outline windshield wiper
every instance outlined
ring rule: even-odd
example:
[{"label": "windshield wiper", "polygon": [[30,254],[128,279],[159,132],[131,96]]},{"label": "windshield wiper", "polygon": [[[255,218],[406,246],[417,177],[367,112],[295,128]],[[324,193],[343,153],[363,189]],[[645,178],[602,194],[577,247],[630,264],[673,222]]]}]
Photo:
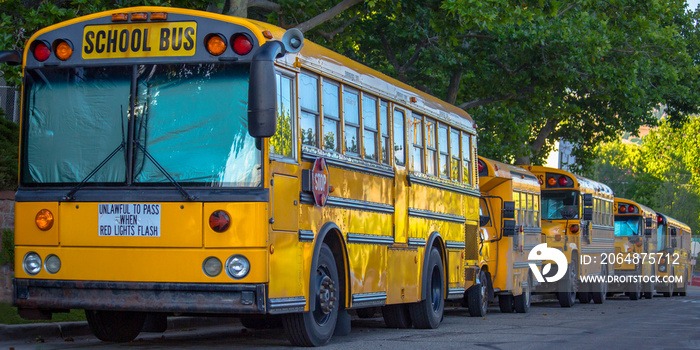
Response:
[{"label": "windshield wiper", "polygon": [[197,197],[190,195],[171,175],[162,167],[160,163],[155,160],[155,159],[146,149],[140,142],[134,140],[134,143],[144,154],[158,169],[176,188],[187,200],[192,201],[196,200]]}]

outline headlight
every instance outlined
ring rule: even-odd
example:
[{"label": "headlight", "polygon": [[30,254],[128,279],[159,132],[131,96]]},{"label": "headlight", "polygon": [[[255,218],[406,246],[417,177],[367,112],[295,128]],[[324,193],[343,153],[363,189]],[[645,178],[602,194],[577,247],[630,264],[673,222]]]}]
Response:
[{"label": "headlight", "polygon": [[661,265],[659,265],[659,272],[666,272],[667,268],[665,264]]},{"label": "headlight", "polygon": [[220,260],[218,258],[214,257],[210,257],[206,259],[205,260],[203,264],[203,270],[206,275],[210,277],[215,277],[219,275],[221,273],[222,269],[222,264]]},{"label": "headlight", "polygon": [[57,255],[50,255],[46,258],[45,263],[45,268],[49,273],[54,274],[58,272],[60,270],[61,266],[61,262]]},{"label": "headlight", "polygon": [[40,257],[37,253],[33,252],[28,252],[25,256],[23,260],[23,267],[26,273],[30,275],[35,275],[39,273],[41,269],[42,265],[42,261]]},{"label": "headlight", "polygon": [[245,277],[249,273],[250,269],[250,263],[247,258],[241,255],[235,255],[228,258],[226,262],[226,271],[229,276],[235,279],[241,279]]}]

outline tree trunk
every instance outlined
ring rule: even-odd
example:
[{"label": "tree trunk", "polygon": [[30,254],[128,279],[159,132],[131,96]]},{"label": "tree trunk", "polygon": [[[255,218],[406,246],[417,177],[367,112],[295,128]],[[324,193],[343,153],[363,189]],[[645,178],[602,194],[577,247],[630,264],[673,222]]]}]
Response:
[{"label": "tree trunk", "polygon": [[[516,157],[516,165],[527,165],[531,164],[531,157],[541,152],[542,148],[545,144],[548,137],[555,129],[561,120],[562,119],[555,118],[553,119],[548,119],[546,123],[538,133],[536,138],[529,146],[529,154],[522,156]],[[528,148],[527,145],[525,145],[525,148]]]},{"label": "tree trunk", "polygon": [[459,90],[461,80],[462,76],[462,72],[460,71],[451,76],[446,96],[446,102],[454,105],[456,101]]},{"label": "tree trunk", "polygon": [[230,1],[230,5],[228,9],[225,9],[225,14],[227,15],[244,18],[247,18],[248,0],[227,0]]},{"label": "tree trunk", "polygon": [[344,11],[353,6],[357,4],[362,2],[364,0],[343,0],[335,6],[328,10],[296,26],[296,28],[303,32],[305,32],[333,18]]}]

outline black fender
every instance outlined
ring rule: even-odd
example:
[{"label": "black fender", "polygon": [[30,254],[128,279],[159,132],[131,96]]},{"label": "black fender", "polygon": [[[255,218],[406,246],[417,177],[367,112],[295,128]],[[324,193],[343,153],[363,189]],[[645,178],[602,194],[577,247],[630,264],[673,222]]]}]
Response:
[{"label": "black fender", "polygon": [[447,289],[448,263],[448,255],[445,248],[443,239],[437,231],[431,232],[431,234],[426,244],[425,249],[421,280],[421,300],[425,300],[425,296],[427,295],[428,291],[428,275],[425,273],[428,268],[428,260],[429,254],[431,247],[435,245],[440,250],[443,261],[444,266],[443,270],[445,274],[444,279],[445,285],[444,292],[447,293]]},{"label": "black fender", "polygon": [[342,267],[345,287],[342,294],[344,295],[345,299],[342,305],[345,307],[349,298],[350,285],[348,255],[346,244],[342,236],[342,232],[336,224],[332,222],[328,222],[322,226],[315,240],[314,247],[314,251],[311,264],[309,279],[309,292],[308,296],[309,310],[313,310],[315,307],[316,298],[314,296],[316,292],[315,288],[315,273],[318,262],[318,258],[322,244],[330,231],[335,230],[340,234],[340,240],[343,252],[343,256],[341,258],[344,262],[344,266]]}]

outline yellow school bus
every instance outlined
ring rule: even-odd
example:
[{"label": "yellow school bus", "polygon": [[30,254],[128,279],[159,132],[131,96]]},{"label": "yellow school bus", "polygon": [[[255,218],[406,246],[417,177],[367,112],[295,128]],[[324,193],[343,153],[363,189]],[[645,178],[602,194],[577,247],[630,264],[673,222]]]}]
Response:
[{"label": "yellow school bus", "polygon": [[569,307],[573,305],[577,296],[580,302],[586,304],[592,300],[599,304],[605,301],[607,293],[607,276],[614,274],[614,265],[607,264],[602,261],[602,254],[614,253],[614,231],[613,212],[614,198],[612,190],[604,184],[582,177],[561,169],[538,166],[522,166],[536,175],[541,186],[541,219],[543,242],[547,244],[547,248],[555,248],[566,256],[567,265],[541,271],[544,278],[555,277],[560,268],[567,268],[566,273],[560,280],[540,284],[535,288],[534,293],[556,293],[560,306]]},{"label": "yellow school bus", "polygon": [[655,265],[650,258],[656,254],[657,241],[656,212],[650,208],[630,200],[615,197],[614,208],[615,253],[604,258],[608,264],[615,264],[615,277],[621,277],[616,281],[610,282],[608,288],[611,293],[626,293],[631,300],[637,300],[643,296],[648,299],[653,298],[654,288],[653,277],[655,273]]},{"label": "yellow school bus", "polygon": [[657,213],[658,234],[657,239],[657,272],[659,279],[655,287],[657,291],[662,293],[666,298],[675,295],[686,296],[692,273],[691,259],[691,230],[689,226],[673,218],[661,213]]},{"label": "yellow school bus", "polygon": [[470,116],[462,110],[303,39],[301,33],[250,20],[176,8],[136,7],[98,13],[53,25],[32,35],[24,52],[2,52],[1,61],[23,66],[20,180],[16,198],[16,266],[14,304],[23,318],[37,319],[70,309],[85,309],[89,325],[98,338],[109,341],[130,341],[143,329],[162,331],[170,314],[227,314],[240,316],[251,328],[273,316],[280,317],[293,345],[314,346],[326,344],[334,333],[349,333],[349,310],[381,307],[389,327],[436,328],[441,322],[445,300],[463,298],[466,286],[464,276],[465,246],[476,241],[479,217],[476,172],[476,133]]},{"label": "yellow school bus", "polygon": [[531,294],[535,281],[532,276],[528,262],[528,255],[535,246],[541,243],[542,232],[540,226],[540,186],[535,175],[522,168],[488,159],[480,156],[478,160],[479,186],[481,192],[480,207],[481,222],[479,252],[479,260],[467,263],[467,268],[474,266],[479,279],[487,282],[482,288],[472,287],[468,289],[468,305],[470,314],[474,316],[483,316],[486,312],[486,308],[490,294],[497,297],[501,312],[508,313],[516,312],[525,313],[529,311],[531,300]]}]

